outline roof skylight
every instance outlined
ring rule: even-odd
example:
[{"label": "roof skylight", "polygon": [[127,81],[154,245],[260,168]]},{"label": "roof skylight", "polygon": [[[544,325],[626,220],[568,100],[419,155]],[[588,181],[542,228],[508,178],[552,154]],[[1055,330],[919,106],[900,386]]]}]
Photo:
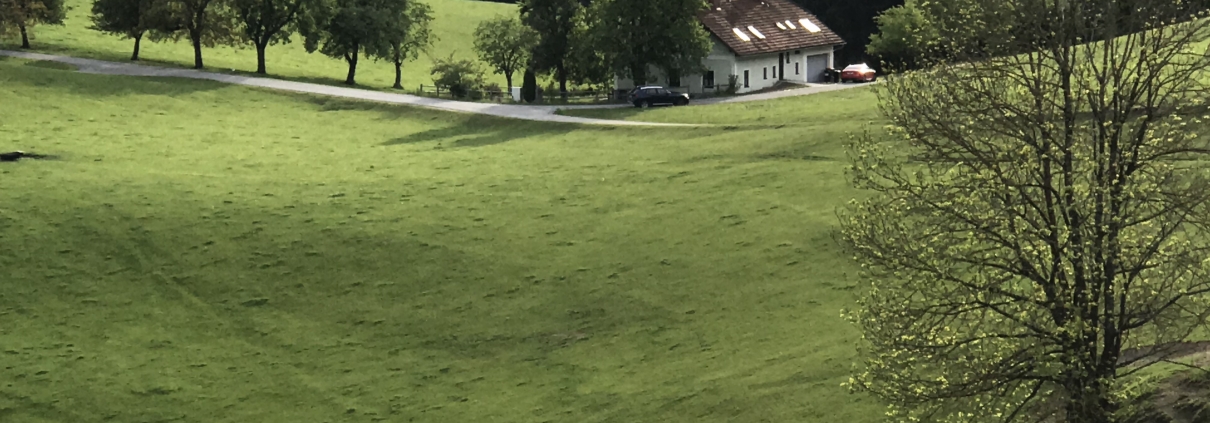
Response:
[{"label": "roof skylight", "polygon": [[788,28],[781,22],[777,22],[776,25],[779,29],[785,30]]},{"label": "roof skylight", "polygon": [[819,27],[807,19],[803,18],[799,19],[799,23],[806,29],[810,32],[814,33],[822,31]]},{"label": "roof skylight", "polygon": [[765,39],[766,37],[752,25],[748,25],[747,29],[758,38],[761,39]]},{"label": "roof skylight", "polygon": [[751,41],[751,38],[746,34],[739,28],[733,28],[733,32],[741,39],[744,41]]},{"label": "roof skylight", "polygon": [[786,20],[784,23],[788,28],[792,29],[796,29],[796,27],[790,20]]}]

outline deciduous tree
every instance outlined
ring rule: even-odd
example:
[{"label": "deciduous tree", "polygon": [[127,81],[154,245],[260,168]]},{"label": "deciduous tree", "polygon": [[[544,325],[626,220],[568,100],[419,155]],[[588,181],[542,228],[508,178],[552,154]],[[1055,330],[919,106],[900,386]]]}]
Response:
[{"label": "deciduous tree", "polygon": [[515,18],[507,17],[497,17],[480,23],[474,34],[474,48],[481,60],[489,64],[497,74],[503,74],[511,90],[514,72],[524,67],[530,62],[532,51],[537,45],[539,40],[537,32],[523,24]]},{"label": "deciduous tree", "polygon": [[395,76],[393,88],[402,89],[402,66],[407,61],[417,59],[422,52],[426,52],[437,38],[431,32],[432,13],[431,9],[427,4],[413,0],[408,2],[402,16],[388,23],[390,29],[383,43],[378,43],[370,54],[374,57],[390,61],[394,64]]},{"label": "deciduous tree", "polygon": [[10,31],[15,31],[19,33],[21,40],[21,47],[26,49],[31,48],[29,37],[30,28],[39,24],[61,25],[66,13],[66,8],[62,0],[0,0],[0,29],[6,28]]},{"label": "deciduous tree", "polygon": [[172,34],[173,38],[178,39],[182,36],[188,38],[194,53],[194,69],[200,69],[204,67],[202,48],[207,47],[236,44],[238,37],[235,15],[230,0],[168,0],[167,4],[172,18],[163,21],[157,31]]},{"label": "deciduous tree", "polygon": [[558,81],[561,93],[566,94],[568,76],[567,62],[568,54],[571,48],[570,38],[574,28],[574,18],[582,7],[581,0],[520,0],[519,5],[522,22],[537,32],[540,38],[533,51],[533,60],[532,64],[536,71],[552,73]]},{"label": "deciduous tree", "polygon": [[268,46],[280,43],[288,43],[301,11],[312,0],[233,0],[231,5],[238,20],[238,24],[244,37],[253,44],[257,52],[257,73],[263,74],[267,73],[265,53]]},{"label": "deciduous tree", "polygon": [[92,6],[92,29],[106,33],[130,38],[134,40],[134,46],[130,60],[139,60],[141,42],[145,35],[155,29],[163,26],[165,20],[170,19],[168,15],[167,1],[163,0],[95,0]]},{"label": "deciduous tree", "polygon": [[853,181],[873,194],[842,211],[840,238],[859,261],[870,284],[852,317],[862,329],[866,362],[851,381],[855,389],[873,394],[891,405],[891,414],[907,421],[969,422],[1060,421],[1075,423],[1114,422],[1123,397],[1121,378],[1171,356],[1173,348],[1205,328],[1210,308],[1210,180],[1203,164],[1210,153],[1207,136],[1210,60],[1205,42],[1210,26],[1205,16],[1175,24],[1172,17],[1193,13],[1183,0],[1013,0],[972,0],[973,9],[952,10],[964,19],[985,19],[995,28],[1007,22],[1014,29],[1001,38],[957,33],[931,70],[887,78],[878,93],[889,131],[857,137],[850,149]]}]

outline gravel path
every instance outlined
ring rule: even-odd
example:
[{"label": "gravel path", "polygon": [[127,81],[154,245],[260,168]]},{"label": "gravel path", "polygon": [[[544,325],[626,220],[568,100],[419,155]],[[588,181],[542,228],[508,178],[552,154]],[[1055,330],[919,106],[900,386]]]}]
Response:
[{"label": "gravel path", "polygon": [[[625,104],[570,106],[535,106],[466,102],[410,95],[291,81],[262,77],[256,77],[129,63],[124,63],[20,51],[0,50],[0,55],[30,60],[58,62],[76,66],[80,72],[87,73],[153,77],[174,77],[209,80],[240,85],[396,104],[402,104],[456,112],[471,113],[526,120],[601,125],[636,126],[701,126],[688,124],[659,123],[598,119],[558,115],[556,111],[560,109],[584,109],[630,107]],[[821,84],[788,90],[734,97],[700,100],[693,101],[695,105],[758,101],[785,97],[806,95],[860,86],[857,84]]]}]

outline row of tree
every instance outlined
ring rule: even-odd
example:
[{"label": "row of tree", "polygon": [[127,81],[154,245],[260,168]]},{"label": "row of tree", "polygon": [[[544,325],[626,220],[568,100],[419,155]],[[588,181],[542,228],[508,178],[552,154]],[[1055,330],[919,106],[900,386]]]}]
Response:
[{"label": "row of tree", "polygon": [[[432,11],[426,4],[416,0],[96,0],[92,6],[92,29],[132,39],[134,44],[131,60],[138,60],[141,43],[145,37],[155,40],[188,40],[193,48],[195,69],[204,67],[203,48],[218,45],[252,45],[257,51],[257,73],[267,73],[266,50],[272,45],[289,42],[296,36],[303,38],[307,50],[344,60],[348,63],[347,84],[354,84],[359,57],[392,62],[396,69],[395,87],[401,87],[401,68],[404,62],[415,59],[436,40],[430,29]],[[66,11],[62,0],[0,0],[0,32],[20,32],[23,48],[29,48],[29,28],[39,23],[61,24]]]},{"label": "row of tree", "polygon": [[[475,49],[482,60],[490,65],[496,73],[503,74],[511,87],[515,72],[524,70],[529,74],[548,74],[556,80],[560,91],[566,94],[568,83],[592,86],[610,86],[615,75],[639,81],[649,81],[649,70],[653,68],[669,75],[698,71],[710,49],[709,35],[696,19],[697,14],[709,7],[704,0],[596,0],[591,2],[579,0],[520,0],[519,5],[520,18],[503,17],[482,23],[475,33]],[[531,93],[535,84],[525,83],[522,92]]]}]

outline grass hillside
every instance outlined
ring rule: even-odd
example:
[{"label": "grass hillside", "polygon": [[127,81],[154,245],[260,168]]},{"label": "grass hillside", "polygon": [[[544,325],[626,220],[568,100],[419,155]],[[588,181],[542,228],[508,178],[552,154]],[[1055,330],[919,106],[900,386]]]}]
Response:
[{"label": "grass hillside", "polygon": [[[830,240],[834,208],[853,195],[843,179],[839,136],[861,127],[859,120],[821,119],[803,126],[676,129],[585,127],[506,120],[276,93],[190,80],[162,80],[79,74],[37,62],[0,58],[0,94],[6,110],[0,123],[0,150],[18,149],[56,155],[59,159],[0,163],[0,357],[0,421],[29,423],[176,422],[873,422],[881,408],[840,388],[853,360],[856,331],[838,315],[854,299],[855,271]],[[865,109],[865,103],[836,100],[838,108]]]},{"label": "grass hillside", "polygon": [[665,107],[646,109],[631,108],[589,109],[578,109],[560,110],[561,115],[653,122],[731,125],[748,127],[790,125],[818,127],[824,129],[840,126],[852,130],[859,130],[860,126],[881,119],[877,106],[877,100],[871,88],[861,87],[804,96],[743,103],[729,103],[700,107]]},{"label": "grass hillside", "polygon": [[[473,31],[479,22],[500,15],[514,16],[517,12],[515,5],[473,0],[424,0],[434,11],[433,33],[439,38],[428,55],[404,65],[403,82],[406,90],[416,90],[420,84],[432,85],[430,57],[446,57],[452,53],[457,57],[476,58],[473,49]],[[70,9],[64,26],[37,26],[32,31],[34,51],[55,53],[117,61],[128,61],[134,41],[89,30],[92,0],[64,0]],[[296,36],[293,43],[268,47],[266,63],[269,75],[325,83],[343,83],[348,67],[343,60],[333,59],[318,53],[308,54],[303,47],[301,38]],[[208,69],[251,72],[256,71],[256,50],[249,44],[241,48],[225,46],[204,49],[203,55]],[[140,57],[146,62],[193,67],[193,53],[188,41],[155,43],[143,40]],[[364,60],[359,64],[357,80],[360,85],[378,88],[389,88],[393,82],[395,68],[389,63]],[[19,45],[19,38],[0,38],[0,48],[16,50]],[[503,76],[489,74],[488,81],[505,85]]]}]

